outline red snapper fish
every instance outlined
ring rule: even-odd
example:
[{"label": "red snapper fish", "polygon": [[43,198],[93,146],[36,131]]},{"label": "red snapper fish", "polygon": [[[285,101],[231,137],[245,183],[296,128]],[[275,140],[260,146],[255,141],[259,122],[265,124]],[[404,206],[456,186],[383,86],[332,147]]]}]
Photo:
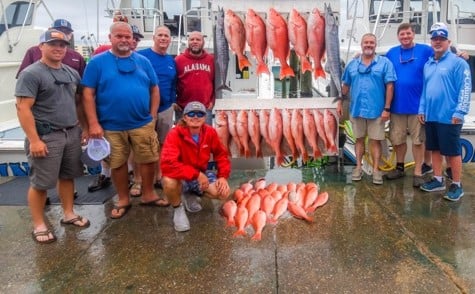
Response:
[{"label": "red snapper fish", "polygon": [[250,48],[251,54],[256,58],[257,64],[257,75],[260,75],[264,73],[270,75],[269,70],[267,66],[264,61],[264,57],[267,49],[266,30],[265,24],[261,17],[252,9],[248,9],[246,16],[245,22],[246,34],[246,40]]},{"label": "red snapper fish", "polygon": [[237,230],[233,235],[233,237],[241,236],[245,236],[247,235],[245,229],[247,223],[248,217],[248,212],[246,208],[241,206],[237,208],[237,210],[235,218],[235,225],[236,223],[238,229]]},{"label": "red snapper fish", "polygon": [[235,110],[232,110],[227,112],[228,122],[229,134],[230,134],[233,141],[237,148],[240,155],[243,154],[243,147],[241,144],[237,131],[237,114]]},{"label": "red snapper fish", "polygon": [[268,127],[269,121],[269,113],[267,110],[263,109],[262,108],[259,112],[259,125],[260,133],[264,139],[266,143],[270,146],[271,145],[269,137]]},{"label": "red snapper fish", "polygon": [[237,205],[235,201],[233,200],[227,200],[229,201],[225,202],[222,208],[222,214],[226,219],[227,221],[226,226],[234,226],[235,224],[235,218],[234,220],[237,210]]},{"label": "red snapper fish", "polygon": [[329,197],[329,196],[328,192],[323,192],[319,194],[316,200],[313,205],[306,209],[307,212],[310,213],[314,212],[317,208],[323,206],[328,201]]},{"label": "red snapper fish", "polygon": [[291,123],[292,119],[292,114],[290,109],[284,109],[283,108],[282,113],[283,135],[290,149],[293,159],[294,160],[296,160],[299,156],[295,142],[295,141],[292,134],[292,127]]},{"label": "red snapper fish", "polygon": [[267,42],[269,47],[272,51],[274,56],[280,61],[280,80],[284,79],[288,77],[294,77],[295,75],[291,67],[287,64],[287,59],[289,55],[289,42],[287,24],[285,20],[274,8],[270,8],[267,19],[266,30],[266,34]]},{"label": "red snapper fish", "polygon": [[276,163],[279,167],[283,162],[284,157],[281,149],[281,144],[283,132],[282,127],[282,116],[280,110],[276,108],[273,108],[270,113],[268,129],[271,146],[276,156]]},{"label": "red snapper fish", "polygon": [[325,50],[325,20],[317,8],[314,8],[310,14],[308,18],[307,34],[308,46],[309,44],[308,53],[312,57],[314,64],[314,77],[316,78],[320,77],[325,78],[325,73],[322,67],[321,61],[323,57]]},{"label": "red snapper fish", "polygon": [[237,117],[236,125],[236,129],[237,133],[240,143],[243,148],[244,155],[246,158],[250,157],[249,141],[248,120],[248,115],[247,111],[243,110],[239,110]]},{"label": "red snapper fish", "polygon": [[292,44],[296,54],[299,56],[300,60],[301,68],[301,72],[311,71],[312,67],[307,57],[308,46],[307,33],[307,23],[305,20],[295,8],[293,8],[290,13],[288,26],[290,43]]},{"label": "red snapper fish", "polygon": [[325,131],[327,139],[328,144],[327,149],[328,152],[332,154],[337,154],[338,152],[337,147],[335,141],[336,141],[337,125],[336,117],[334,115],[330,110],[326,109],[325,108],[324,115],[324,121]]},{"label": "red snapper fish", "polygon": [[325,128],[324,123],[324,117],[322,113],[317,109],[313,109],[313,113],[315,124],[319,138],[320,138],[323,140],[325,148],[327,148],[327,146],[329,146],[327,137],[326,136]]},{"label": "red snapper fish", "polygon": [[255,232],[253,236],[250,238],[253,240],[261,240],[262,231],[266,223],[266,214],[262,210],[258,210],[253,216],[251,220],[251,223],[253,227]]},{"label": "red snapper fish", "polygon": [[215,128],[217,132],[219,138],[221,142],[230,156],[229,143],[229,137],[228,118],[226,112],[222,110],[217,110],[215,114]]},{"label": "red snapper fish", "polygon": [[259,118],[257,112],[254,110],[249,110],[248,115],[248,130],[249,136],[255,148],[255,156],[257,157],[261,157],[263,156],[260,144],[261,136],[260,131]]},{"label": "red snapper fish", "polygon": [[241,71],[247,66],[251,65],[244,53],[246,41],[246,34],[244,25],[240,17],[231,10],[229,8],[226,12],[224,19],[225,31],[225,35],[228,42],[232,51],[237,55],[238,59],[238,66]]},{"label": "red snapper fish", "polygon": [[246,208],[247,208],[249,217],[248,222],[250,222],[250,220],[254,214],[254,213],[260,209],[261,199],[262,198],[258,195],[260,194],[256,194],[252,195],[247,203]]},{"label": "red snapper fish", "polygon": [[307,215],[306,211],[300,206],[292,202],[289,202],[288,205],[288,209],[291,214],[295,217],[297,218],[306,220],[308,222],[313,222],[313,218]]},{"label": "red snapper fish", "polygon": [[287,197],[284,197],[277,201],[274,207],[273,215],[272,220],[275,221],[287,211],[289,201]]},{"label": "red snapper fish", "polygon": [[299,109],[293,109],[292,114],[291,128],[293,137],[297,148],[302,156],[302,160],[305,162],[309,161],[308,160],[308,154],[305,145],[303,127],[303,119]]},{"label": "red snapper fish", "polygon": [[319,158],[323,155],[322,154],[318,146],[318,136],[313,115],[313,113],[308,109],[304,109],[303,112],[303,129],[305,137],[307,141],[312,148],[313,152],[312,154],[314,158]]}]

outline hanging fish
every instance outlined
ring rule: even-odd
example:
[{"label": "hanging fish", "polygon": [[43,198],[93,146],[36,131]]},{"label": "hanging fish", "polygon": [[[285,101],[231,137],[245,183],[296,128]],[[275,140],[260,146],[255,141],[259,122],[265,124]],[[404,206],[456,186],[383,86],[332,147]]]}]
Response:
[{"label": "hanging fish", "polygon": [[232,10],[228,9],[226,12],[224,19],[225,36],[229,44],[232,51],[237,55],[238,59],[238,66],[241,71],[247,66],[252,66],[244,53],[246,42],[246,36],[244,24],[239,16],[235,14]]},{"label": "hanging fish", "polygon": [[224,9],[220,8],[216,17],[216,22],[214,32],[214,47],[215,63],[216,71],[217,75],[216,80],[217,85],[216,90],[224,90],[233,91],[226,85],[227,79],[228,68],[229,62],[229,50],[228,43],[225,36],[224,17]]}]

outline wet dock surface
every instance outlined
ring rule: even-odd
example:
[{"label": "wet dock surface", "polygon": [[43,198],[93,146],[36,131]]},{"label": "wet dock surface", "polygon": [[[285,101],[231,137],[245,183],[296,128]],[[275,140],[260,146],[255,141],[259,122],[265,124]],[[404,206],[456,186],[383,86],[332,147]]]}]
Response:
[{"label": "wet dock surface", "polygon": [[192,230],[184,233],[175,233],[172,223],[172,208],[139,207],[139,199],[132,199],[133,207],[125,217],[115,221],[108,217],[113,203],[109,201],[104,205],[86,205],[77,207],[77,212],[91,220],[91,226],[84,230],[60,225],[61,211],[60,206],[48,206],[46,214],[59,241],[48,245],[39,245],[32,241],[29,209],[24,206],[0,206],[0,293],[260,293],[475,293],[475,164],[464,165],[463,180],[465,195],[460,202],[452,203],[442,199],[442,193],[426,193],[412,187],[412,177],[386,182],[381,186],[374,186],[368,176],[356,184],[348,180],[351,167],[345,168],[345,172],[279,169],[268,171],[233,171],[231,182],[233,187],[247,180],[265,176],[269,180],[289,181],[293,180],[314,181],[320,184],[321,190],[330,193],[329,202],[314,213],[315,222],[310,224],[291,217],[283,218],[275,225],[268,225],[264,228],[261,241],[251,241],[252,229],[248,229],[248,237],[232,238],[235,228],[226,228],[224,220],[219,214],[220,202],[203,199],[203,211],[193,214],[188,213]]}]

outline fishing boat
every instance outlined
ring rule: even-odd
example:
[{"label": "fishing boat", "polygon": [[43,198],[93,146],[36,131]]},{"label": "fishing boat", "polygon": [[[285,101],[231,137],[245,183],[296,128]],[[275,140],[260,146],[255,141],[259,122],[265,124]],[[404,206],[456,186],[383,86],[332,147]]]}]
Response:
[{"label": "fishing boat", "polygon": [[[466,0],[335,0],[318,3],[308,0],[285,1],[281,0],[265,1],[238,1],[220,0],[181,1],[181,8],[177,14],[174,6],[180,0],[170,4],[163,0],[149,1],[115,0],[107,0],[106,16],[112,18],[116,12],[126,16],[131,24],[137,25],[146,38],[139,44],[143,47],[150,47],[154,28],[158,25],[167,25],[172,33],[172,43],[168,51],[174,55],[181,53],[186,47],[187,33],[196,30],[202,31],[206,38],[205,48],[214,53],[214,36],[213,31],[220,8],[231,9],[243,19],[248,9],[252,8],[265,19],[270,7],[274,7],[286,18],[293,7],[306,17],[315,6],[321,11],[325,9],[324,5],[330,5],[338,22],[338,44],[341,61],[345,63],[360,51],[359,41],[364,33],[373,32],[378,36],[378,53],[383,54],[396,43],[396,33],[398,25],[403,22],[412,23],[416,29],[416,42],[429,43],[429,27],[438,20],[448,24],[453,43],[458,48],[469,53],[472,73],[472,84],[475,77],[475,2]],[[46,7],[46,0],[0,0],[1,7],[0,30],[0,106],[0,176],[23,175],[28,171],[23,152],[23,134],[16,118],[14,90],[16,71],[27,49],[36,44],[40,34],[45,30],[35,25],[40,7]],[[267,64],[271,70],[269,75],[257,76],[255,64],[242,70],[238,69],[236,56],[230,52],[226,85],[233,91],[219,91],[216,108],[241,108],[244,100],[248,107],[261,104],[260,100],[265,99],[277,106],[283,103],[271,100],[289,97],[286,93],[277,96],[274,74],[280,66],[280,62],[269,53]],[[336,95],[328,73],[327,78],[312,79],[312,97],[325,96],[314,101],[317,106],[328,107],[327,101]],[[463,130],[464,134],[464,161],[475,161],[473,152],[475,141],[472,137],[475,130],[475,113],[473,106]],[[354,151],[350,145],[345,145],[345,153],[354,155]],[[249,47],[244,53],[250,57]],[[286,83],[281,83],[281,87],[286,87]]]}]

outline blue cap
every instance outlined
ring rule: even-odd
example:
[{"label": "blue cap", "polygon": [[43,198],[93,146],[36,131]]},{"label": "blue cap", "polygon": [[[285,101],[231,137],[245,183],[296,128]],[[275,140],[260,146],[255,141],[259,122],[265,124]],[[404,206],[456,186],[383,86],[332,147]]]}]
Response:
[{"label": "blue cap", "polygon": [[70,44],[66,37],[66,35],[62,32],[55,29],[49,29],[40,36],[40,43],[47,43],[55,41],[61,41],[69,45]]},{"label": "blue cap", "polygon": [[437,37],[439,37],[443,38],[448,39],[448,31],[446,29],[440,28],[433,31],[432,31],[431,35],[431,39],[433,39]]},{"label": "blue cap", "polygon": [[64,19],[56,19],[53,23],[51,27],[52,28],[62,30],[68,30],[71,32],[73,32],[73,30],[70,22]]}]

